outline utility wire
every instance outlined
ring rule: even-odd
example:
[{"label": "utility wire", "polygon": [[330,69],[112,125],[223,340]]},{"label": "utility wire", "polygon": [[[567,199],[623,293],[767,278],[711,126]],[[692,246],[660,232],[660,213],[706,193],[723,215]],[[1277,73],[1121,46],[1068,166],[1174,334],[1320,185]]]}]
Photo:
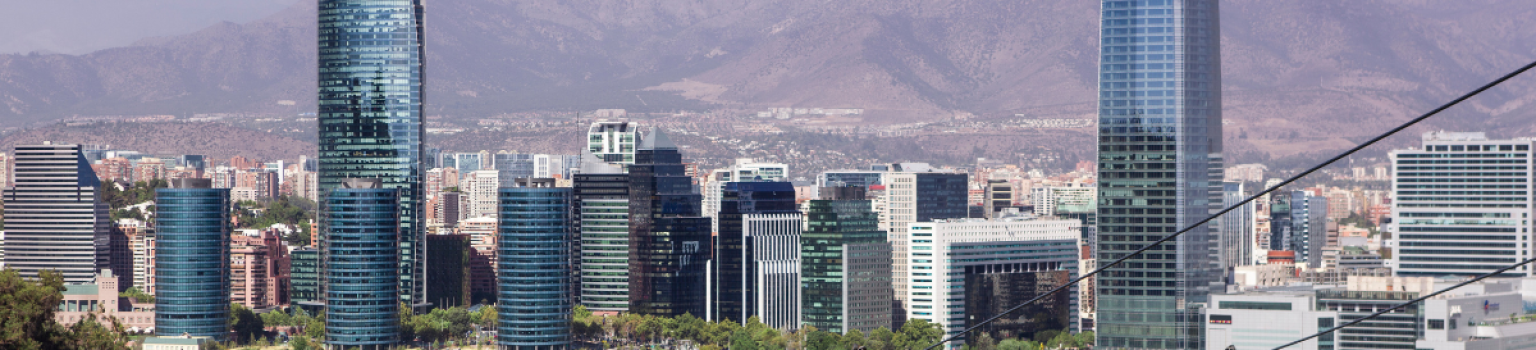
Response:
[{"label": "utility wire", "polygon": [[1360,323],[1367,320],[1390,312],[1428,299],[1461,287],[1499,274],[1530,263],[1536,262],[1536,258],[1532,258],[1477,277],[1460,283],[1453,286],[1415,299],[1372,314],[1339,326],[1300,339],[1275,348],[1272,350],[1279,350],[1290,346],[1295,345],[1340,329]]},{"label": "utility wire", "polygon": [[[1254,195],[1211,216],[1135,251],[1106,265],[1100,267],[1091,272],[1029,300],[1004,312],[966,329],[957,335],[946,338],[924,349],[931,350],[1025,307],[1076,284],[1107,269],[1118,265],[1151,249],[1180,236],[1196,227],[1206,224],[1217,218],[1328,166],[1363,149],[1429,118],[1527,71],[1536,68],[1536,60],[1483,86],[1459,97],[1421,116],[1411,120],[1324,162]],[[1379,315],[1379,313],[1362,319],[1363,320]],[[1514,265],[1519,266],[1531,261],[1527,261]],[[1486,275],[1472,281],[1488,277]],[[1307,338],[1317,337],[1320,333]]]}]

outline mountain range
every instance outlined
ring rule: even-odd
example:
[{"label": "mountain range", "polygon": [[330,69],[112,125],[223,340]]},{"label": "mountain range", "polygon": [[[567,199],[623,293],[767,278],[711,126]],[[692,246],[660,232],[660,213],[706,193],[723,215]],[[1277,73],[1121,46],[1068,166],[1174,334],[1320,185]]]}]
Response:
[{"label": "mountain range", "polygon": [[[570,111],[610,108],[650,111],[787,107],[864,108],[865,122],[895,123],[964,117],[995,118],[1023,115],[1056,118],[1093,118],[1096,79],[1098,1],[1004,0],[466,0],[427,2],[427,113],[452,118],[478,118],[525,111]],[[1349,146],[1535,59],[1536,2],[1521,0],[1230,0],[1222,2],[1223,74],[1229,147],[1277,156]],[[132,45],[82,54],[0,54],[0,123],[31,126],[73,116],[221,113],[304,113],[315,105],[315,1],[304,0],[276,14],[247,24],[221,23],[187,35],[144,39]],[[1440,128],[1490,132],[1499,137],[1536,133],[1532,102],[1536,99],[1536,78],[1517,79],[1416,131]]]}]

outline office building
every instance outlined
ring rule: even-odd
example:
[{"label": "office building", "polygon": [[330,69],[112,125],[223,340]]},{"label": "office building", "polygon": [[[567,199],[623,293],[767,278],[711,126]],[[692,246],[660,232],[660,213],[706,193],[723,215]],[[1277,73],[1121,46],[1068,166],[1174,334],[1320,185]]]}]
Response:
[{"label": "office building", "polygon": [[403,301],[398,280],[406,277],[398,275],[402,226],[399,207],[405,188],[385,188],[383,181],[376,179],[347,179],[326,195],[325,221],[329,223],[322,266],[323,288],[326,303],[325,318],[325,344],[334,347],[372,349],[390,348],[399,341],[399,306]]},{"label": "office building", "polygon": [[[347,178],[373,178],[383,180],[384,188],[400,190],[398,212],[400,233],[397,271],[400,300],[413,304],[422,302],[424,271],[422,264],[424,252],[423,188],[422,137],[426,134],[423,121],[423,10],[420,0],[382,1],[352,0],[323,0],[318,3],[318,86],[318,192],[329,195]],[[376,344],[375,340],[347,339],[359,345]],[[325,231],[329,224],[322,220],[320,226]]]},{"label": "office building", "polygon": [[1313,268],[1323,268],[1323,248],[1327,242],[1327,222],[1328,202],[1326,197],[1316,196],[1306,191],[1292,191],[1290,201],[1290,213],[1289,218],[1292,226],[1289,231],[1290,239],[1290,250],[1297,252],[1297,263],[1306,265]]},{"label": "office building", "polygon": [[[1394,233],[1385,242],[1392,253],[1387,263],[1400,276],[1467,276],[1483,274],[1533,257],[1533,251],[1526,246],[1532,240],[1531,209],[1536,203],[1531,174],[1536,172],[1536,158],[1531,150],[1536,139],[1489,140],[1484,133],[1429,132],[1423,135],[1421,148],[1391,151],[1393,200],[1390,205],[1392,221],[1383,228]],[[1503,274],[1510,277],[1536,275],[1536,269],[1526,266]]]},{"label": "office building", "polygon": [[802,228],[801,213],[796,209],[793,185],[787,182],[730,182],[723,185],[721,207],[718,218],[720,228],[713,251],[712,309],[709,320],[731,320],[740,324],[744,323],[752,316],[758,316],[763,323],[778,329],[795,329],[800,325],[800,239]]},{"label": "office building", "polygon": [[705,315],[708,308],[707,268],[712,252],[711,219],[701,215],[701,196],[697,193],[692,179],[685,174],[681,155],[676,146],[663,132],[654,131],[643,139],[635,155],[635,162],[629,166],[629,288],[630,312],[652,315],[673,317],[685,314]]},{"label": "office building", "polygon": [[565,349],[571,342],[570,327],[572,308],[571,302],[569,229],[571,188],[554,188],[554,179],[538,179],[517,179],[518,187],[500,189],[500,237],[498,247],[498,333],[497,344],[504,349]]},{"label": "office building", "polygon": [[494,168],[498,173],[498,177],[502,187],[515,187],[515,179],[535,177],[534,160],[535,155],[531,154],[507,153],[504,151],[500,151],[493,156],[494,160]]},{"label": "office building", "polygon": [[1013,199],[1014,189],[1013,184],[1005,180],[987,180],[984,190],[983,209],[986,218],[992,218],[996,216],[998,212],[1006,208],[1013,207]]},{"label": "office building", "polygon": [[471,280],[470,261],[475,252],[470,248],[470,236],[461,234],[427,234],[427,275],[428,281],[427,300],[439,308],[447,308],[461,306],[468,307],[471,303],[470,284]]},{"label": "office building", "polygon": [[108,268],[110,261],[110,224],[107,204],[98,197],[101,183],[81,153],[81,146],[46,143],[42,145],[18,145],[14,153],[15,181],[3,194],[6,232],[5,253],[6,267],[17,270],[22,277],[36,279],[40,270],[55,270],[61,272],[66,283],[91,283],[99,270]]},{"label": "office building", "polygon": [[446,227],[455,227],[459,224],[460,220],[464,219],[467,212],[464,210],[466,201],[461,192],[443,192],[438,195],[435,205],[437,206],[434,211],[436,215],[435,219]]},{"label": "office building", "polygon": [[1075,186],[1054,187],[1043,186],[1034,188],[1031,192],[1031,199],[1034,214],[1041,217],[1052,216],[1056,217],[1076,219],[1083,223],[1083,241],[1088,244],[1096,244],[1095,226],[1097,222],[1097,187]]},{"label": "office building", "polygon": [[232,285],[230,261],[232,224],[230,211],[232,204],[229,190],[212,188],[210,179],[177,179],[170,182],[171,188],[156,189],[155,197],[157,209],[155,243],[162,247],[174,247],[174,249],[157,249],[155,253],[154,278],[156,294],[156,335],[167,336],[186,334],[224,340],[228,332]]},{"label": "office building", "polygon": [[[1221,216],[1217,227],[1220,265],[1225,275],[1229,276],[1234,267],[1251,265],[1255,263],[1254,253],[1256,248],[1253,232],[1256,204],[1251,202]],[[1223,207],[1236,205],[1246,199],[1249,195],[1243,182],[1223,182]]]},{"label": "office building", "polygon": [[590,125],[587,135],[588,146],[587,151],[603,161],[612,164],[634,164],[637,147],[642,141],[642,137],[637,123],[625,121],[618,121],[598,120]]},{"label": "office building", "polygon": [[581,172],[575,175],[572,201],[577,212],[572,225],[578,236],[575,241],[579,242],[579,302],[595,313],[615,313],[627,311],[629,307],[629,205],[629,177],[622,168],[607,163],[588,153],[582,164]]},{"label": "office building", "polygon": [[873,209],[871,201],[865,198],[865,187],[821,188],[822,198],[804,203],[806,224],[802,237],[801,253],[802,265],[802,317],[804,323],[820,330],[841,334],[856,330],[867,333],[879,328],[892,328],[891,245],[886,239],[885,232],[878,229],[878,216]]},{"label": "office building", "polygon": [[721,209],[722,192],[726,184],[732,182],[785,181],[788,172],[787,165],[776,163],[758,162],[753,158],[736,159],[734,164],[729,167],[715,170],[711,173],[704,186],[703,191],[704,198],[702,203],[704,214],[714,219],[712,223],[712,232],[720,232],[718,215]]},{"label": "office building", "polygon": [[[1271,348],[1344,324],[1459,282],[1445,281],[1439,283],[1427,277],[1410,278],[1350,276],[1344,283],[1324,283],[1272,288],[1251,292],[1213,296],[1207,312],[1205,349],[1250,348]],[[1298,344],[1297,348],[1326,350],[1405,349],[1473,349],[1425,342],[1432,339],[1444,341],[1447,333],[1464,333],[1455,329],[1496,328],[1491,322],[1508,321],[1522,312],[1517,309],[1506,312],[1498,310],[1501,303],[1520,304],[1521,295],[1510,292],[1516,287],[1511,282],[1501,281],[1470,285],[1449,294],[1405,307],[1374,318],[1360,325],[1344,328]],[[1536,332],[1529,327],[1515,327],[1515,332],[1502,334],[1490,332],[1455,340],[1500,340],[1482,344],[1492,345],[1524,336],[1525,343],[1536,339]],[[1517,336],[1513,339],[1496,339],[1505,336]]]},{"label": "office building", "polygon": [[[1099,118],[1097,259],[1115,259],[1201,221],[1219,209],[1222,174],[1222,117],[1219,0],[1155,0],[1147,1],[1101,0],[1098,112]],[[1198,306],[1222,283],[1216,255],[1216,240],[1210,227],[1199,226],[1162,246],[1163,254],[1149,254],[1110,269],[1098,276],[1097,349],[1196,349],[1202,344]]]},{"label": "office building", "polygon": [[[893,286],[897,301],[907,302],[908,243],[907,228],[913,222],[931,222],[939,219],[968,218],[968,182],[966,173],[941,172],[922,163],[898,163],[891,165],[892,172],[885,174],[884,212],[881,228],[888,231],[888,240],[893,244]],[[896,316],[906,316],[905,311]]]},{"label": "office building", "polygon": [[0,190],[9,187],[11,170],[10,165],[10,159],[7,153],[3,152],[0,152]]},{"label": "office building", "polygon": [[305,303],[324,302],[320,297],[320,252],[311,246],[292,250],[289,256],[291,267],[289,290],[288,296],[292,303]]},{"label": "office building", "polygon": [[[910,223],[910,258],[908,320],[921,319],[937,324],[949,336],[958,336],[964,330],[1077,278],[1078,272],[1080,221],[1068,219],[1040,219],[1004,216],[998,219],[942,219],[929,222]],[[1031,338],[1034,333],[1046,330],[1077,331],[1077,295],[1075,285],[1068,290],[1051,296],[988,325],[978,331],[990,333],[994,339],[1004,339],[1003,334]],[[956,341],[948,344],[951,349],[960,349],[965,342]]]}]

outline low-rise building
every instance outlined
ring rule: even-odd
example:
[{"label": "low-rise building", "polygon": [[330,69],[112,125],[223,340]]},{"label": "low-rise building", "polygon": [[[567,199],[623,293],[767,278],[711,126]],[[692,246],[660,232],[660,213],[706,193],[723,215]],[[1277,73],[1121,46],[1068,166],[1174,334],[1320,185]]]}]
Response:
[{"label": "low-rise building", "polygon": [[55,321],[67,327],[87,318],[93,313],[97,313],[97,321],[107,324],[106,318],[115,318],[131,333],[151,331],[155,325],[154,303],[143,304],[135,303],[132,299],[120,297],[118,292],[119,278],[110,270],[103,270],[96,275],[94,283],[86,284],[66,284],[63,298],[55,314]]}]

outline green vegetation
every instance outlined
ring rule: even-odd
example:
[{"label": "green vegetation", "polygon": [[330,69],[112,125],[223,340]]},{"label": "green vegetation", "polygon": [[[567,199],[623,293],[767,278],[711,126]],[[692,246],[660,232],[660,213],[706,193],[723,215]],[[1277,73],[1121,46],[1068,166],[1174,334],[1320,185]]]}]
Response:
[{"label": "green vegetation", "polygon": [[298,231],[294,234],[289,235],[284,238],[291,246],[303,246],[309,243],[311,234],[308,222],[313,219],[317,206],[315,202],[301,197],[289,196],[281,196],[276,199],[262,202],[250,201],[242,201],[235,204],[235,216],[240,228],[266,228],[276,224],[285,224]]},{"label": "green vegetation", "polygon": [[235,342],[239,343],[260,337],[264,332],[264,328],[263,319],[257,315],[251,310],[237,303],[231,303],[230,321],[231,327],[234,332],[236,337]]},{"label": "green vegetation", "polygon": [[596,343],[604,348],[620,347],[628,345],[650,345],[666,341],[689,340],[703,350],[792,350],[803,349],[850,350],[854,349],[889,350],[922,349],[937,342],[944,335],[937,325],[921,320],[910,320],[896,332],[883,328],[876,329],[866,337],[862,332],[855,330],[842,335],[818,330],[808,326],[792,333],[770,328],[755,317],[750,318],[744,326],[731,321],[711,322],[689,315],[674,318],[627,314],[616,316],[596,316],[582,306],[577,306],[574,313],[572,331],[575,340],[590,343]]},{"label": "green vegetation", "polygon": [[131,287],[123,292],[119,293],[119,297],[130,298],[140,303],[155,303],[155,297],[144,292],[136,287]]},{"label": "green vegetation", "polygon": [[99,322],[95,312],[72,326],[65,326],[55,321],[56,310],[63,299],[64,284],[62,275],[53,271],[42,271],[36,280],[23,279],[16,270],[6,269],[0,272],[0,310],[4,310],[5,317],[0,317],[0,349],[19,349],[26,350],[47,349],[80,350],[93,349],[128,350],[126,344],[129,340],[122,325],[114,319],[108,319],[105,323]]},{"label": "green vegetation", "polygon": [[142,181],[124,185],[124,189],[119,190],[117,185],[109,182],[103,184],[101,194],[103,202],[107,203],[110,209],[110,218],[114,221],[125,218],[129,218],[147,221],[154,213],[154,205],[148,206],[142,212],[138,210],[131,210],[127,207],[154,200],[155,189],[168,187],[167,180],[156,179],[146,182]]},{"label": "green vegetation", "polygon": [[493,327],[496,321],[494,305],[483,307],[475,312],[471,312],[465,307],[439,308],[425,314],[414,315],[408,305],[402,303],[399,310],[400,321],[400,339],[405,342],[422,342],[426,343],[443,342],[462,343],[476,326]]}]

